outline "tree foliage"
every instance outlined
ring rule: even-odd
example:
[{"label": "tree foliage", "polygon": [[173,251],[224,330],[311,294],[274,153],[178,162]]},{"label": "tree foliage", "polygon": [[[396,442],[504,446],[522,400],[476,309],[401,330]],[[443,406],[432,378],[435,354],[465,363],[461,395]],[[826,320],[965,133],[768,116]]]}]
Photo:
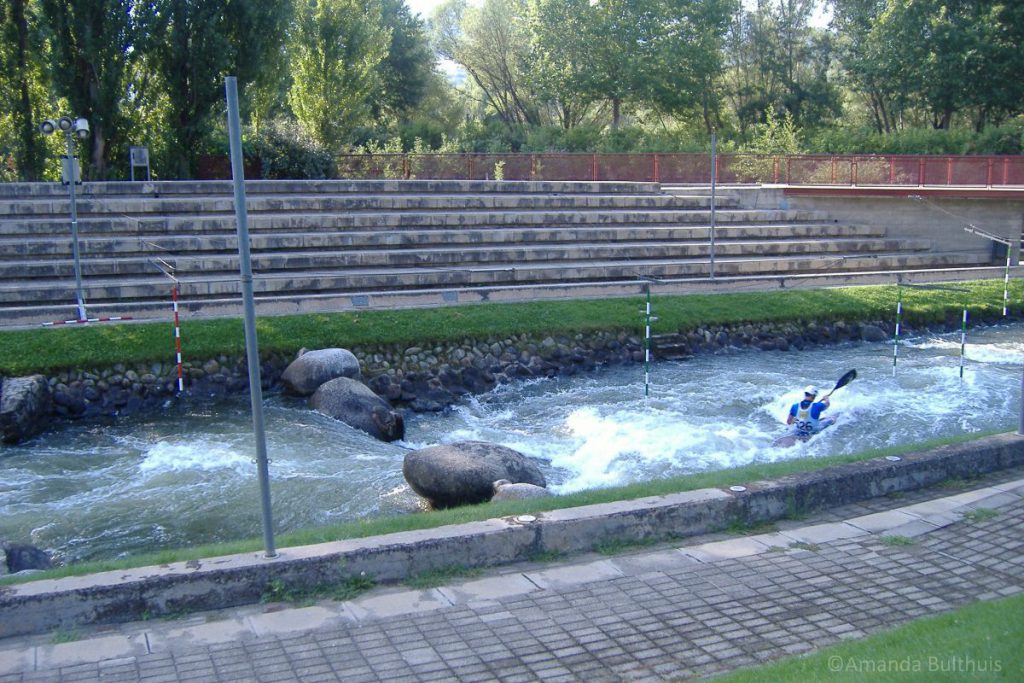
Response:
[{"label": "tree foliage", "polygon": [[300,124],[309,136],[322,145],[338,147],[355,128],[367,120],[370,114],[370,98],[378,89],[378,67],[387,55],[391,32],[383,26],[380,3],[375,0],[297,0],[296,19],[289,46],[294,79],[288,96],[290,104]]},{"label": "tree foliage", "polygon": [[[51,178],[64,140],[39,134],[40,119],[62,115],[86,116],[93,130],[88,140],[77,143],[88,179],[124,178],[129,144],[149,145],[157,178],[194,177],[201,154],[224,152],[224,75],[237,75],[249,151],[265,157],[270,174],[329,175],[328,155],[353,145],[488,151],[564,149],[578,151],[675,150],[705,147],[714,128],[727,149],[766,141],[766,131],[787,129],[823,150],[1019,151],[1024,101],[1024,3],[997,0],[446,0],[426,24],[400,0],[6,0],[0,7],[0,180]],[[827,6],[832,23],[823,27],[820,13]]]}]

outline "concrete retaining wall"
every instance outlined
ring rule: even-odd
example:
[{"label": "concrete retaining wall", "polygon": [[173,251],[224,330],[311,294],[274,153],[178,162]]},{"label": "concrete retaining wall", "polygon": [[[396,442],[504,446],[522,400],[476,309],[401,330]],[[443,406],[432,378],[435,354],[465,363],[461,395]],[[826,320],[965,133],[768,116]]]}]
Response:
[{"label": "concrete retaining wall", "polygon": [[428,571],[456,567],[494,566],[534,558],[540,554],[585,551],[610,541],[672,540],[723,528],[731,524],[764,522],[894,492],[929,486],[950,478],[968,478],[1000,469],[1024,465],[1024,436],[1008,434],[906,455],[896,462],[882,458],[749,484],[746,492],[711,489],[547,512],[531,517],[508,518],[281,550],[279,556],[270,560],[257,553],[0,587],[0,638],[95,623],[108,623],[251,603],[276,590],[300,592],[321,585],[365,577],[380,582],[394,582]]}]

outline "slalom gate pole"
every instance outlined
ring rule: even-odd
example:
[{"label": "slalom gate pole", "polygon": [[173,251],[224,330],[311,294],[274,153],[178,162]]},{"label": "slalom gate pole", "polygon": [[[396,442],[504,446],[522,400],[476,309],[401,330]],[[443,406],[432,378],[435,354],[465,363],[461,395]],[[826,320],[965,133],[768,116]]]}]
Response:
[{"label": "slalom gate pole", "polygon": [[960,379],[962,380],[964,373],[965,350],[966,340],[966,332],[968,317],[968,310],[965,304],[963,311],[962,319],[961,338],[960,366],[959,373]]},{"label": "slalom gate pole", "polygon": [[895,329],[893,343],[893,377],[896,377],[896,371],[898,352],[898,345],[900,334],[902,310],[902,291],[899,282],[897,282],[897,303]]},{"label": "slalom gate pole", "polygon": [[109,317],[102,317],[78,319],[61,320],[41,323],[40,325],[48,327],[53,326],[95,323],[110,322],[129,321],[134,319],[130,316],[111,316]]},{"label": "slalom gate pole", "polygon": [[183,392],[183,379],[182,348],[180,330],[179,310],[178,301],[178,288],[176,280],[172,287],[172,298],[174,321],[174,331],[177,369],[177,385],[179,393]]},{"label": "slalom gate pole", "polygon": [[644,371],[644,394],[645,398],[649,397],[649,373],[651,346],[651,303],[650,284],[645,285],[646,295],[645,324],[645,348]]},{"label": "slalom gate pole", "polygon": [[1004,292],[1002,314],[1005,318],[1008,314],[1009,290],[1009,278],[1011,263],[1012,249],[1011,245],[1007,244],[1007,258],[1004,276]]}]

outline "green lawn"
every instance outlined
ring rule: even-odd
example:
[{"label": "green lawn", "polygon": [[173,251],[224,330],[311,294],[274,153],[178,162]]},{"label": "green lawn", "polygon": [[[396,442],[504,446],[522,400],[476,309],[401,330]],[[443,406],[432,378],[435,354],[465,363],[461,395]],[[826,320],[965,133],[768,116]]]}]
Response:
[{"label": "green lawn", "polygon": [[767,665],[746,669],[715,679],[716,683],[751,683],[767,681],[774,683],[803,683],[814,681],[865,683],[961,683],[965,681],[1004,681],[1020,683],[1024,676],[1024,594],[1002,600],[982,602],[942,615],[918,620],[892,630],[875,634],[865,639],[840,644],[806,656],[792,657]]},{"label": "green lawn", "polygon": [[[292,353],[302,348],[396,344],[424,344],[507,336],[511,334],[560,335],[599,330],[642,330],[641,298],[620,299],[473,305],[425,309],[266,317],[258,319],[259,346],[262,353],[279,352]],[[654,296],[655,333],[692,329],[697,326],[757,322],[789,322],[851,320],[893,320],[895,312],[896,286],[876,286],[831,289],[681,296]],[[17,375],[74,368],[83,369],[166,359],[173,330],[168,322],[0,331],[0,374]],[[947,321],[958,322],[963,303],[969,302],[972,322],[997,319],[1002,310],[1003,286],[1002,280],[956,283],[967,292],[903,288],[904,322],[911,325]],[[201,359],[244,352],[243,322],[239,319],[193,320],[182,319],[183,344],[188,358]],[[1021,294],[1024,283],[1015,280],[1011,299],[1015,316],[1024,312]]]}]

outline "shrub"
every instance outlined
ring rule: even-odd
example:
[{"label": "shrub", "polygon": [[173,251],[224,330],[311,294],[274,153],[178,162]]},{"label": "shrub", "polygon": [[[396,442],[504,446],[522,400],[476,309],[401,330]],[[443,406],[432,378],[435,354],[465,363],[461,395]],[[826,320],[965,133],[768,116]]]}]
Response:
[{"label": "shrub", "polygon": [[769,106],[766,112],[766,121],[756,126],[752,140],[740,150],[748,153],[735,159],[730,170],[735,173],[738,180],[752,180],[758,182],[767,182],[773,180],[776,158],[787,155],[800,154],[802,150],[797,129],[791,114],[787,111],[782,117],[777,116],[773,107]]},{"label": "shrub", "polygon": [[262,177],[266,179],[323,179],[336,177],[335,161],[332,152],[314,141],[302,131],[295,121],[276,120],[264,127],[251,140],[252,154],[260,160]]}]

